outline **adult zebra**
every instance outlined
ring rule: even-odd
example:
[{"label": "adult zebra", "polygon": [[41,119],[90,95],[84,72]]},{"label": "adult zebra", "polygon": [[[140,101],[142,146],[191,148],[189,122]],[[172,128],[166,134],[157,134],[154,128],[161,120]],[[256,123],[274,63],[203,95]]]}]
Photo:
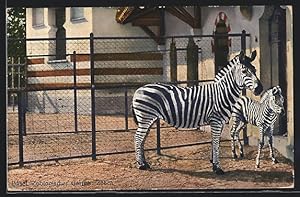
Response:
[{"label": "adult zebra", "polygon": [[144,154],[144,142],[151,126],[158,118],[162,119],[175,128],[196,128],[200,126],[209,124],[211,126],[212,140],[212,153],[213,171],[217,174],[222,174],[224,173],[220,166],[219,159],[219,149],[220,137],[223,126],[229,119],[233,105],[236,101],[244,87],[253,91],[255,95],[260,94],[263,89],[262,85],[257,77],[255,67],[250,63],[256,58],[256,51],[252,52],[251,57],[246,57],[243,51],[235,57],[216,75],[214,83],[190,87],[178,87],[174,85],[166,84],[149,84],[139,88],[134,93],[132,106],[133,110],[133,114],[138,127],[135,137],[135,142],[136,158],[139,169],[146,169],[151,168],[146,161]]},{"label": "adult zebra", "polygon": [[256,168],[259,168],[261,150],[264,145],[264,136],[267,135],[269,139],[270,156],[274,165],[277,161],[275,158],[273,148],[273,134],[274,124],[277,119],[279,114],[284,112],[284,98],[282,95],[281,89],[278,85],[274,87],[270,88],[263,93],[260,101],[255,101],[248,97],[243,96],[237,100],[236,104],[233,106],[232,117],[231,139],[232,155],[235,160],[237,157],[235,149],[235,141],[238,140],[238,142],[240,153],[240,157],[243,158],[244,154],[243,150],[243,146],[239,138],[239,133],[246,125],[248,123],[259,127],[259,136],[258,153],[256,159]]}]

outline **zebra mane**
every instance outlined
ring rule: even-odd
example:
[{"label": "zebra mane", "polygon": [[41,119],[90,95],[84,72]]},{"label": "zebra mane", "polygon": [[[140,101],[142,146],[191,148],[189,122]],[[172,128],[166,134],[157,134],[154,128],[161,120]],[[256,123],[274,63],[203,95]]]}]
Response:
[{"label": "zebra mane", "polygon": [[239,57],[238,55],[236,56],[228,62],[226,66],[221,69],[216,75],[214,79],[215,82],[217,82],[224,78],[228,72],[231,71],[234,66],[240,63],[239,60],[238,56]]}]

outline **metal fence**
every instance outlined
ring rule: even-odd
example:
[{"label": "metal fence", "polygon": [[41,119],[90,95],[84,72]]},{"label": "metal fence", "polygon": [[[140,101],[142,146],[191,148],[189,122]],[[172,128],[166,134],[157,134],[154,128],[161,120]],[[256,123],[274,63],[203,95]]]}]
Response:
[{"label": "metal fence", "polygon": [[[215,35],[165,37],[166,45],[158,47],[155,41],[147,37],[95,37],[91,34],[90,38],[69,38],[64,40],[66,47],[60,52],[58,48],[57,39],[26,39],[27,57],[24,63],[8,62],[10,78],[8,91],[9,95],[8,124],[8,165],[18,165],[22,166],[27,163],[86,157],[94,159],[99,155],[129,153],[134,152],[134,145],[133,141],[136,128],[131,111],[131,102],[134,91],[143,84],[156,82],[173,83],[186,86],[190,81],[179,79],[170,82],[170,73],[172,69],[169,64],[174,61],[170,55],[171,51],[170,47],[172,42],[176,44],[176,64],[187,70],[187,47],[189,38],[192,38],[198,47],[197,52],[199,65],[204,68],[215,67],[209,62],[214,56],[210,45]],[[177,132],[162,121],[152,127],[157,132],[151,132],[145,146],[147,150],[156,150],[159,154],[162,149],[206,143],[210,143],[210,139],[201,139],[201,132],[194,130],[184,130]],[[229,53],[231,57],[242,49],[250,48],[246,45],[249,34],[230,34],[231,44]],[[206,80],[197,80],[191,81],[197,84],[209,83],[213,78]],[[200,131],[207,131],[210,129],[202,126]],[[11,39],[7,44],[12,44],[16,40]],[[59,54],[61,60],[57,60],[57,53]],[[14,86],[18,80],[18,86]],[[176,75],[180,77],[180,73]]]}]

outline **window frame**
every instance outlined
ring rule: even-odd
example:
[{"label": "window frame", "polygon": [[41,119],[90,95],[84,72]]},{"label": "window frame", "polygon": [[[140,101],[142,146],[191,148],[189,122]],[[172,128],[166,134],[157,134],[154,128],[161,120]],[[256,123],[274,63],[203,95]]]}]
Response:
[{"label": "window frame", "polygon": [[32,8],[32,27],[35,28],[41,27],[45,27],[45,18],[44,16],[45,12],[44,8]]},{"label": "window frame", "polygon": [[[73,22],[82,22],[86,21],[86,19],[84,15],[84,7],[70,7],[70,21]],[[78,12],[78,10],[75,9],[81,9],[80,12],[80,13],[76,13],[76,11]],[[80,15],[78,16],[75,15]]]}]

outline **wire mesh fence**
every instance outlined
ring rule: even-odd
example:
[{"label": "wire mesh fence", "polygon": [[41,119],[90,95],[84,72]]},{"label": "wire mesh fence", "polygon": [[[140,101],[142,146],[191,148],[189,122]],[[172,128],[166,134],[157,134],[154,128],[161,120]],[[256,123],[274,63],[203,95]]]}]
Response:
[{"label": "wire mesh fence", "polygon": [[[58,39],[26,39],[26,46],[27,55],[24,63],[18,63],[19,71],[15,72],[17,66],[12,62],[8,62],[11,79],[8,91],[10,95],[15,95],[14,100],[9,95],[8,126],[8,165],[47,161],[84,157],[93,157],[104,154],[112,154],[130,152],[134,152],[134,134],[137,127],[133,120],[131,109],[131,102],[135,90],[144,84],[159,82],[170,83],[170,44],[175,41],[177,50],[177,60],[178,70],[176,83],[180,86],[187,86],[186,76],[187,68],[187,47],[190,36],[166,37],[166,44],[158,47],[155,41],[147,37],[107,38],[99,38],[91,36],[90,38],[71,38],[65,40],[65,49],[60,52],[57,48]],[[206,126],[199,129],[183,130],[171,128],[165,122],[161,121],[159,127],[153,126],[150,133],[145,145],[145,149],[158,150],[164,148],[195,144],[211,140],[203,138],[202,132],[208,132],[210,128]],[[198,48],[199,84],[210,83],[214,76],[214,54],[212,50],[213,35],[192,37]],[[231,35],[231,45],[229,55],[231,56],[241,51],[242,34]],[[16,87],[15,80],[21,80]],[[9,44],[13,44],[14,40],[9,40]],[[202,80],[204,77],[209,80]]]}]

